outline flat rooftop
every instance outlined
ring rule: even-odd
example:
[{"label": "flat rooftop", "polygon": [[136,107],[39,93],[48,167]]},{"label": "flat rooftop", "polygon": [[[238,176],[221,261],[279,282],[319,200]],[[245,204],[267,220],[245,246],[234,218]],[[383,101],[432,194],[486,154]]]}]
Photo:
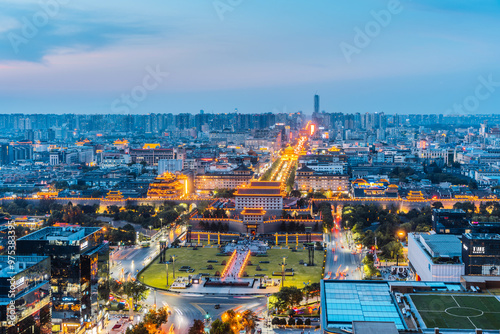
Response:
[{"label": "flat rooftop", "polygon": [[90,235],[95,233],[101,229],[100,227],[85,227],[74,226],[70,227],[46,227],[40,230],[27,235],[17,240],[45,240],[49,241],[53,240],[66,241],[76,241],[81,240]]},{"label": "flat rooftop", "polygon": [[406,329],[401,314],[397,305],[390,292],[390,285],[386,282],[382,281],[378,282],[368,281],[347,281],[323,280],[322,297],[321,303],[322,307],[323,329],[328,330],[351,325],[353,321],[386,322],[391,322],[395,323],[396,328],[401,330]]},{"label": "flat rooftop", "polygon": [[396,326],[393,322],[375,322],[355,321],[351,322],[353,326],[352,328],[354,334],[382,334],[380,333],[389,334],[400,334]]},{"label": "flat rooftop", "polygon": [[462,253],[462,244],[458,236],[449,234],[425,234],[414,234],[417,241],[422,246],[427,250],[431,257],[454,257],[458,256],[461,257]]},{"label": "flat rooftop", "polygon": [[500,234],[492,233],[466,233],[465,232],[464,237],[468,239],[479,240],[500,240]]},{"label": "flat rooftop", "polygon": [[9,278],[29,268],[34,265],[49,257],[45,256],[15,256],[15,260],[13,264],[9,264],[9,256],[5,255],[0,256],[0,278]]}]

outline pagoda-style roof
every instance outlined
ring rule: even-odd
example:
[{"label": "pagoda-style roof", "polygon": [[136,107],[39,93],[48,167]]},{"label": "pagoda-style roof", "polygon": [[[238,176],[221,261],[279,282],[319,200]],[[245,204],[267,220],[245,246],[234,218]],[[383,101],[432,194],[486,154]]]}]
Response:
[{"label": "pagoda-style roof", "polygon": [[159,198],[174,197],[178,197],[183,195],[185,190],[185,184],[181,180],[185,181],[185,176],[181,175],[177,176],[174,174],[166,172],[160,175],[156,178],[154,182],[150,183],[147,195],[148,198]]},{"label": "pagoda-style roof", "polygon": [[238,196],[284,196],[285,194],[283,190],[283,186],[282,182],[272,181],[251,181],[249,185],[244,185],[238,188],[236,193],[233,195]]},{"label": "pagoda-style roof", "polygon": [[244,208],[244,210],[240,213],[243,215],[265,215],[266,211],[264,209],[260,208]]}]

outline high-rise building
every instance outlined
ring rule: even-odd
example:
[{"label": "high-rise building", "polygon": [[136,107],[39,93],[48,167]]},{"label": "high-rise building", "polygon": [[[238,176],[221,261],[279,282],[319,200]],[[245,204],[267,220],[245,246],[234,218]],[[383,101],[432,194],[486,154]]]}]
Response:
[{"label": "high-rise building", "polygon": [[314,95],[314,111],[315,113],[319,113],[320,107],[320,102],[319,95]]},{"label": "high-rise building", "polygon": [[0,334],[15,334],[19,333],[28,334],[47,334],[52,333],[51,312],[51,292],[50,281],[51,275],[50,258],[46,256],[16,256],[13,264],[12,261],[12,256],[0,256]]},{"label": "high-rise building", "polygon": [[93,332],[98,332],[103,329],[106,316],[104,306],[108,301],[109,291],[107,287],[107,282],[109,275],[109,245],[104,239],[104,232],[102,228],[94,227],[66,226],[68,227],[47,227],[25,236],[17,240],[17,253],[27,255],[49,256],[51,260],[52,317],[53,333],[77,333],[84,328]]}]

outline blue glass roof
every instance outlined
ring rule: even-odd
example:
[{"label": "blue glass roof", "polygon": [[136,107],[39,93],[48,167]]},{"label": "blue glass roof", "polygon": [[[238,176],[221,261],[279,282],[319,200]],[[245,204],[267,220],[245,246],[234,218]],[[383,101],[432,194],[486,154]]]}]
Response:
[{"label": "blue glass roof", "polygon": [[390,293],[390,289],[388,284],[384,282],[377,283],[361,282],[324,281],[324,291],[323,291],[325,303],[323,310],[327,326],[349,324],[353,321],[390,321],[395,323],[398,329],[405,329],[404,325],[399,312],[398,307],[395,303]]}]

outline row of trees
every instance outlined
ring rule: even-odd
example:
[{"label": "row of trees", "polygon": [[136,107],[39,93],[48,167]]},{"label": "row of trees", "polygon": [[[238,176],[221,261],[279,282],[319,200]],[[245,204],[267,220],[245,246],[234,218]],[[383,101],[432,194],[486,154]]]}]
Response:
[{"label": "row of trees", "polygon": [[286,181],[286,190],[287,192],[291,192],[293,190],[295,182],[296,171],[297,169],[297,165],[295,165],[291,171]]},{"label": "row of trees", "polygon": [[402,253],[402,248],[397,236],[399,231],[404,231],[405,235],[410,232],[425,232],[430,230],[432,223],[432,212],[430,207],[426,207],[421,210],[412,210],[406,214],[402,212],[398,214],[396,208],[383,209],[379,206],[372,204],[368,205],[344,206],[342,213],[342,226],[351,230],[356,241],[362,243],[365,247],[372,248],[375,244],[375,237],[377,240],[377,247],[381,252],[380,257],[388,259],[394,259]]},{"label": "row of trees", "polygon": [[236,191],[236,189],[215,189],[213,192],[213,197],[216,198],[233,198]]},{"label": "row of trees", "polygon": [[140,322],[133,327],[126,330],[126,334],[147,334],[156,333],[160,331],[160,326],[168,321],[168,312],[166,308],[161,308],[157,310],[152,309],[144,316],[144,320]]},{"label": "row of trees", "polygon": [[105,239],[109,241],[111,245],[116,245],[122,243],[129,245],[135,243],[136,235],[135,228],[131,224],[127,224],[120,228],[115,228],[110,226],[106,226],[105,231]]},{"label": "row of trees", "polygon": [[294,314],[293,308],[301,304],[301,302],[305,299],[306,306],[311,298],[319,298],[320,294],[320,283],[318,282],[316,283],[308,284],[302,290],[294,286],[286,287],[282,287],[279,292],[274,293],[269,299],[269,304],[270,308],[274,308],[278,313],[287,313],[289,316]]},{"label": "row of trees", "polygon": [[228,218],[228,217],[225,211],[221,208],[216,208],[218,209],[212,210],[214,209],[204,210],[203,215],[202,213],[203,218]]},{"label": "row of trees", "polygon": [[153,228],[159,228],[162,223],[165,224],[173,222],[182,214],[188,212],[188,206],[185,204],[178,204],[174,202],[165,201],[158,209],[151,205],[137,205],[127,204],[124,209],[120,209],[117,205],[110,206],[106,209],[105,213],[113,217],[114,220],[122,220],[141,225],[146,228],[149,226],[153,226]]},{"label": "row of trees", "polygon": [[118,296],[126,296],[132,299],[135,305],[140,301],[145,300],[148,296],[150,291],[146,286],[142,284],[137,281],[133,280],[122,283],[112,279],[109,282],[109,288],[111,293]]},{"label": "row of trees", "polygon": [[[221,319],[217,319],[211,323],[209,334],[239,334],[240,331],[253,332],[256,326],[256,316],[252,310],[246,310],[242,312],[237,312],[231,309],[221,314]],[[205,323],[201,320],[194,320],[193,324],[189,330],[188,334],[205,334]]]},{"label": "row of trees", "polygon": [[261,180],[264,181],[269,181],[273,173],[278,167],[281,161],[281,159],[276,159],[273,163],[270,168],[267,169],[261,177]]}]

